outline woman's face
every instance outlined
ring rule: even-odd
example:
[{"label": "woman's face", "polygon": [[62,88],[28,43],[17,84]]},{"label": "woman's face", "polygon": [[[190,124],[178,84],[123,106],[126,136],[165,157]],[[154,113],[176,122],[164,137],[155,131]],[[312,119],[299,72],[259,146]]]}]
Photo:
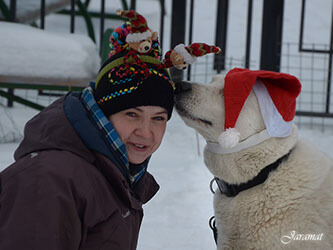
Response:
[{"label": "woman's face", "polygon": [[165,132],[168,115],[167,110],[158,106],[140,106],[138,107],[124,110],[110,116],[109,119],[123,142],[125,144],[129,161],[134,164],[139,164],[143,162],[158,149],[160,145]]}]

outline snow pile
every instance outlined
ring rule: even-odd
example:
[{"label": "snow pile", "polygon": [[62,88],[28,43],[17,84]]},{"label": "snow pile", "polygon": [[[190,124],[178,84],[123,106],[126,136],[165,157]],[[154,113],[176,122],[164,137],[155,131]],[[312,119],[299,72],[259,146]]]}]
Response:
[{"label": "snow pile", "polygon": [[23,138],[23,132],[16,124],[15,120],[10,111],[5,107],[0,104],[0,118],[1,116],[0,123],[0,143],[4,143],[15,142],[21,141]]},{"label": "snow pile", "polygon": [[91,39],[85,35],[71,34],[62,34],[49,32],[25,25],[5,22],[0,22],[0,32],[1,36],[0,43],[0,76],[17,76],[43,78],[67,79],[70,78],[89,79],[93,80],[97,75],[100,65],[100,59],[97,48]]}]

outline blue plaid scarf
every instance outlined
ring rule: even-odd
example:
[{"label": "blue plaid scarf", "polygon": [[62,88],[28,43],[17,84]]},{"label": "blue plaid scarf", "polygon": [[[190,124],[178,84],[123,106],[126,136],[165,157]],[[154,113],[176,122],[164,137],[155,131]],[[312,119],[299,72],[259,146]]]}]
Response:
[{"label": "blue plaid scarf", "polygon": [[82,102],[93,118],[93,119],[102,133],[103,133],[106,139],[106,143],[110,145],[112,150],[114,154],[120,161],[121,167],[127,170],[130,180],[131,184],[135,184],[142,177],[146,170],[148,161],[147,159],[144,163],[138,165],[134,165],[129,163],[125,144],[121,140],[113,125],[112,125],[99,107],[94,98],[93,94],[95,83],[92,82],[89,87],[85,88],[82,93]]}]

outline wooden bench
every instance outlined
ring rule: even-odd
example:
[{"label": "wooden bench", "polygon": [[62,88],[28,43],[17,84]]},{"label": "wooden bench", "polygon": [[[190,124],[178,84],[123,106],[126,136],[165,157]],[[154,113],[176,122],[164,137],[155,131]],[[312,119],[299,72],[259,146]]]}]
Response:
[{"label": "wooden bench", "polygon": [[[92,79],[87,78],[77,79],[60,79],[62,78],[54,79],[48,78],[48,79],[28,77],[9,76],[1,75],[0,80],[0,96],[4,97],[8,99],[9,103],[13,102],[17,102],[35,109],[40,110],[44,109],[44,106],[30,101],[14,94],[14,89],[23,89],[44,90],[48,90],[55,91],[53,90],[68,91],[80,91],[87,86]],[[1,90],[2,87],[9,90],[8,92]]]},{"label": "wooden bench", "polygon": [[[27,25],[4,22],[0,22],[0,33],[5,35],[0,41],[0,95],[8,99],[40,110],[44,108],[40,105],[29,101],[15,95],[13,89],[59,90],[72,91],[80,90],[87,86],[90,81],[94,81],[98,73],[101,61],[96,46],[89,37],[83,35],[71,34],[62,34],[49,32],[32,27]],[[10,89],[7,93],[6,89]]]}]

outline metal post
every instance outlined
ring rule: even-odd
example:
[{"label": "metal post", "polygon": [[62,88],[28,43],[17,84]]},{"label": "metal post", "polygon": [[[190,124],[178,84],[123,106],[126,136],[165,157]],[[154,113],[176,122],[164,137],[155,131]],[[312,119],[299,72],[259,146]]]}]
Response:
[{"label": "metal post", "polygon": [[261,49],[261,54],[260,69],[274,71],[279,72],[280,70],[281,48],[282,40],[283,16],[284,0],[265,0],[263,10],[263,17]]},{"label": "metal post", "polygon": [[[194,4],[194,0],[191,0],[190,3],[190,16],[189,33],[189,44],[193,43],[192,42],[193,26],[193,20]],[[190,81],[191,77],[191,65],[188,66],[187,75],[187,80]]]},{"label": "metal post", "polygon": [[218,73],[222,70],[226,69],[225,68],[226,45],[227,37],[228,10],[229,2],[229,1],[230,0],[218,0],[217,3],[217,12],[216,29],[216,33],[215,44],[222,49],[221,53],[217,55],[215,55],[214,65],[214,69],[216,69]]},{"label": "metal post", "polygon": [[161,6],[159,7],[161,7],[160,22],[160,35],[159,33],[160,40],[159,40],[161,48],[163,48],[163,44],[164,30],[164,23],[165,7],[165,0],[161,0],[160,2]]},{"label": "metal post", "polygon": [[302,0],[302,4],[301,17],[300,29],[299,44],[299,51],[302,51],[303,39],[304,22],[305,12],[305,0]]},{"label": "metal post", "polygon": [[247,25],[246,43],[246,47],[245,64],[245,68],[250,68],[250,58],[251,44],[251,40],[252,22],[252,14],[253,4],[253,0],[249,0],[248,3],[248,8]]},{"label": "metal post", "polygon": [[[7,106],[9,107],[13,107],[13,99],[12,98],[8,98],[7,101]],[[8,95],[9,96],[13,96],[14,94],[14,89],[12,88],[8,88],[8,93],[7,91]]]},{"label": "metal post", "polygon": [[325,108],[326,114],[329,114],[330,110],[330,100],[331,90],[332,72],[332,63],[333,45],[333,5],[332,7],[331,24],[331,29],[330,46],[329,62],[328,73],[327,87],[326,98],[326,110]]},{"label": "metal post", "polygon": [[131,0],[130,3],[130,9],[132,10],[136,10],[136,0]]},{"label": "metal post", "polygon": [[[171,34],[171,42],[170,47],[173,48],[177,45],[181,43],[184,43],[185,39],[185,35],[186,29],[185,31],[186,23],[186,0],[172,0],[172,13]],[[177,69],[173,67],[170,71],[173,80],[175,81],[182,80],[183,78],[183,71]]]},{"label": "metal post", "polygon": [[[40,16],[40,29],[44,30],[45,28],[45,0],[41,0]],[[43,90],[41,89],[38,90],[38,95],[43,95]]]},{"label": "metal post", "polygon": [[[10,8],[9,12],[10,20],[11,22],[15,22],[16,18],[16,0],[10,0]],[[9,98],[8,97],[7,106],[9,107],[13,107],[13,99]],[[12,88],[8,88],[8,95],[13,95],[14,93],[14,89]]]},{"label": "metal post", "polygon": [[105,15],[105,0],[101,0],[101,9],[100,26],[100,56],[102,53],[102,47],[104,32]]},{"label": "metal post", "polygon": [[41,29],[45,29],[45,0],[41,0],[41,4],[40,15],[40,27]]},{"label": "metal post", "polygon": [[16,0],[10,0],[10,20],[11,22],[15,22],[16,16]]},{"label": "metal post", "polygon": [[70,33],[74,33],[75,27],[75,0],[71,0],[71,6],[70,21]]}]

